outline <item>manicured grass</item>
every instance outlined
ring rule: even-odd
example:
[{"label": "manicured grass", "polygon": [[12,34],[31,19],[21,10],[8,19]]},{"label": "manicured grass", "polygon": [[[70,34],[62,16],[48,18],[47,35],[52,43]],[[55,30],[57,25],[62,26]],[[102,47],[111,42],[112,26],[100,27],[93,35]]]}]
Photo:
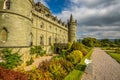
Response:
[{"label": "manicured grass", "polygon": [[93,51],[92,49],[84,58],[83,57],[80,63],[78,63],[78,66],[77,64],[75,68],[72,72],[71,71],[67,77],[66,76],[64,80],[81,80],[82,75],[84,72],[84,68],[86,64],[85,65],[84,60],[87,59],[85,58],[90,59],[91,55]]},{"label": "manicured grass", "polygon": [[114,53],[108,52],[108,54],[118,62],[120,63],[120,54],[116,53]]},{"label": "manicured grass", "polygon": [[70,73],[64,80],[80,80],[81,75],[82,77],[83,72],[78,70],[75,70],[75,69],[71,72]]}]

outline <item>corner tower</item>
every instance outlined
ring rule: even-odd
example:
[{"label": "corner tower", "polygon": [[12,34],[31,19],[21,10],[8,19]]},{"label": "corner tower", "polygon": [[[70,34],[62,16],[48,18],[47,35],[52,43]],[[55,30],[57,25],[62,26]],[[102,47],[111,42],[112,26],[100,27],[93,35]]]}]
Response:
[{"label": "corner tower", "polygon": [[70,20],[68,22],[68,38],[69,42],[72,42],[77,40],[76,37],[76,31],[77,21],[75,21],[71,13]]},{"label": "corner tower", "polygon": [[30,40],[31,36],[32,22],[32,16],[31,14],[33,13],[31,13],[33,6],[34,3],[33,0],[0,0],[0,47],[26,47],[30,46],[31,38]]}]

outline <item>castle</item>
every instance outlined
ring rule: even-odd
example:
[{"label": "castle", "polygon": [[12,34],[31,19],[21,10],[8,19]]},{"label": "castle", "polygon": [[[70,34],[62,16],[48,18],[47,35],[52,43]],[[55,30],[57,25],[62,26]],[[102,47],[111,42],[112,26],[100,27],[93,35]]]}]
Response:
[{"label": "castle", "polygon": [[0,0],[0,48],[28,48],[32,46],[36,46],[40,45],[45,47],[45,51],[46,50],[49,52],[50,47],[55,43],[66,43],[76,41],[76,29],[77,21],[74,20],[72,15],[70,16],[70,20],[67,21],[67,23],[61,21],[61,18],[59,21],[57,17],[53,16],[49,9],[39,2],[38,3],[34,3],[34,0]]}]

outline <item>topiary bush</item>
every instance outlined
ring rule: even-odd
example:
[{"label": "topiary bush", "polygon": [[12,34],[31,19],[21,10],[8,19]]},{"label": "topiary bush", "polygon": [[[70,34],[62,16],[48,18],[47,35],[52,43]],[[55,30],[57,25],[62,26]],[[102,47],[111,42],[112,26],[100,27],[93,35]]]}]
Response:
[{"label": "topiary bush", "polygon": [[79,63],[83,56],[82,52],[78,50],[74,50],[76,51],[72,51],[67,57],[67,59],[73,63],[75,66],[78,62]]}]

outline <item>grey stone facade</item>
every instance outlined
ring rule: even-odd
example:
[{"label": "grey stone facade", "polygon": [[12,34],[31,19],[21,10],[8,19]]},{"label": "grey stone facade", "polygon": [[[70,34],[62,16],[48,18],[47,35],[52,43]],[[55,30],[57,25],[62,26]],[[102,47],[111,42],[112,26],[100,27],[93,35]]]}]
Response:
[{"label": "grey stone facade", "polygon": [[33,0],[0,0],[0,47],[3,48],[7,48],[5,47],[12,48],[26,48],[32,46],[32,45],[37,46],[39,45],[44,46],[45,50],[47,50],[48,53],[52,44],[53,45],[55,43],[66,43],[76,41],[76,22],[71,15],[70,19],[68,22],[68,23],[63,22],[56,17],[52,15],[52,14],[49,9],[39,2],[35,4]]}]

